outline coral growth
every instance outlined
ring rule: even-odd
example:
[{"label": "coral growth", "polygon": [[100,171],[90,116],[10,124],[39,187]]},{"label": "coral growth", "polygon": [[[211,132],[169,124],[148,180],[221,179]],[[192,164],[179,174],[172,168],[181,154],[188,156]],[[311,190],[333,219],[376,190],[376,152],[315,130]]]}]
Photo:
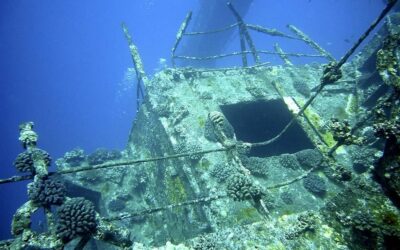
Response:
[{"label": "coral growth", "polygon": [[217,249],[216,247],[216,243],[214,238],[207,236],[200,236],[196,241],[194,244],[193,249],[196,250],[213,250]]},{"label": "coral growth", "polygon": [[341,223],[345,226],[350,226],[353,231],[352,240],[353,240],[362,244],[374,246],[377,247],[373,249],[393,249],[391,248],[382,248],[382,246],[397,245],[400,243],[400,239],[399,218],[398,213],[388,210],[384,209],[380,211],[375,211],[375,214],[370,213],[370,211],[357,211],[350,214],[346,215],[339,213],[337,217]]},{"label": "coral growth", "polygon": [[318,196],[324,196],[327,190],[326,184],[324,180],[324,179],[315,174],[309,174],[303,181],[303,186],[310,192]]},{"label": "coral growth", "polygon": [[382,48],[377,52],[377,69],[384,82],[389,85],[393,87],[398,93],[400,89],[400,79],[398,69],[398,65],[399,65],[398,61],[397,50],[399,44],[400,38],[400,34],[397,32],[393,32],[395,33],[391,34],[384,40]]},{"label": "coral growth", "polygon": [[28,195],[31,200],[38,205],[47,207],[51,205],[61,205],[65,199],[66,193],[66,188],[64,184],[60,181],[56,179],[47,176],[43,178],[38,178],[33,182],[28,185]]},{"label": "coral growth", "polygon": [[38,135],[33,130],[34,123],[32,122],[27,122],[19,125],[20,134],[19,139],[19,140],[22,144],[24,149],[26,149],[29,147],[35,147],[37,143],[38,137]]},{"label": "coral growth", "polygon": [[82,198],[72,198],[64,203],[58,210],[57,213],[58,214],[57,235],[63,242],[68,242],[77,237],[82,236],[88,236],[94,233],[97,227],[96,216],[93,204],[89,201]]},{"label": "coral growth", "polygon": [[51,158],[49,154],[45,151],[41,149],[35,148],[34,149],[28,150],[23,152],[19,154],[14,162],[14,165],[18,171],[23,172],[28,172],[35,173],[34,161],[34,157],[41,158],[44,162],[47,167],[50,166],[51,162]]},{"label": "coral growth", "polygon": [[320,152],[317,151],[319,150],[313,149],[306,149],[295,153],[295,155],[298,161],[302,168],[307,169],[314,167],[321,162],[323,158]]},{"label": "coral growth", "polygon": [[242,161],[245,166],[251,173],[252,174],[256,176],[264,177],[264,178],[268,176],[268,167],[267,162],[264,158],[254,157],[242,157]]},{"label": "coral growth", "polygon": [[99,148],[101,149],[97,149],[94,153],[90,154],[87,158],[89,164],[91,165],[95,165],[104,163],[108,161],[111,161],[119,159],[123,156],[122,155],[119,151],[115,150],[109,150],[103,149]]},{"label": "coral growth", "polygon": [[72,165],[72,166],[79,165],[86,159],[86,155],[84,154],[84,150],[79,148],[76,148],[69,152],[65,153],[64,157],[63,158],[67,164]]},{"label": "coral growth", "polygon": [[362,173],[366,172],[369,168],[371,168],[376,160],[376,158],[374,155],[378,151],[374,149],[361,147],[357,146],[352,146],[354,147],[350,147],[348,151],[352,157],[353,166],[353,170],[358,173]]},{"label": "coral growth", "polygon": [[318,216],[315,212],[311,211],[307,212],[299,215],[295,224],[285,235],[286,239],[292,240],[304,233],[308,231],[314,232],[316,226],[315,225],[318,218]]},{"label": "coral growth", "polygon": [[[202,151],[202,147],[196,144],[179,143],[176,147],[176,152],[180,154],[185,153],[193,153],[197,152]],[[203,156],[203,154],[192,154],[188,156],[189,159],[196,162],[200,160]]]},{"label": "coral growth", "polygon": [[298,170],[300,166],[298,161],[297,160],[296,156],[291,154],[283,154],[279,156],[279,161],[280,165],[284,168],[296,170],[297,168]]},{"label": "coral growth", "polygon": [[227,181],[227,191],[228,195],[236,201],[241,201],[253,199],[254,200],[259,200],[263,197],[263,193],[259,187],[254,185],[249,177],[246,176],[241,174],[233,174]]},{"label": "coral growth", "polygon": [[375,123],[373,126],[375,136],[386,139],[389,139],[389,137],[393,136],[397,138],[400,138],[400,117],[395,116],[395,118],[391,120],[387,120],[380,122]]},{"label": "coral growth", "polygon": [[218,164],[214,165],[210,172],[211,176],[215,177],[216,178],[218,182],[222,183],[226,181],[231,175],[235,173],[235,169],[230,166],[226,164]]}]

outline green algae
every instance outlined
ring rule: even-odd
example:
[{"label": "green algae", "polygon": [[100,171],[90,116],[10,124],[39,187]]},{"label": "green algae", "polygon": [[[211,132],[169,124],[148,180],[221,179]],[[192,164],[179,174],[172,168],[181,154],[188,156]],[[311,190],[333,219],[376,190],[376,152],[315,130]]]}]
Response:
[{"label": "green algae", "polygon": [[187,195],[183,182],[180,177],[171,177],[166,180],[166,190],[168,199],[171,204],[174,204],[182,202],[187,200]]}]

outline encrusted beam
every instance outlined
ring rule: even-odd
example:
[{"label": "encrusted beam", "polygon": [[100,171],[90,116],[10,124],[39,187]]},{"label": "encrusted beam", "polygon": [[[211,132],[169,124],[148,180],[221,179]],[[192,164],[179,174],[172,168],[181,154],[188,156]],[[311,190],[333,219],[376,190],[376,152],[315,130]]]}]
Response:
[{"label": "encrusted beam", "polygon": [[191,10],[186,16],[179,29],[176,36],[176,40],[174,45],[172,49],[171,50],[171,56],[172,66],[175,67],[175,63],[174,58],[175,52],[186,30],[188,25],[191,20],[192,14]]},{"label": "encrusted beam", "polygon": [[290,61],[288,57],[281,48],[278,43],[275,43],[274,46],[275,51],[277,52],[280,57],[284,62],[287,65],[293,66],[291,65],[293,65],[291,61]]},{"label": "encrusted beam", "polygon": [[241,33],[240,35],[245,37],[246,40],[249,45],[251,51],[255,62],[258,64],[260,63],[260,59],[255,47],[252,39],[243,20],[239,14],[233,6],[232,3],[228,2],[227,5],[232,12],[236,19],[239,24],[239,32]]},{"label": "encrusted beam", "polygon": [[249,29],[259,32],[269,35],[273,36],[277,36],[292,39],[300,40],[302,39],[292,36],[291,36],[279,31],[276,29],[271,29],[263,27],[259,25],[246,24],[246,27]]},{"label": "encrusted beam", "polygon": [[235,23],[230,25],[219,29],[207,31],[188,32],[184,32],[183,35],[191,36],[192,35],[199,35],[210,34],[222,32],[230,29],[235,27],[239,25],[239,23]]},{"label": "encrusted beam", "polygon": [[246,46],[245,39],[243,33],[241,29],[239,29],[240,46],[241,50],[241,54],[243,67],[247,67],[248,66],[247,57],[245,52],[246,50]]},{"label": "encrusted beam", "polygon": [[123,23],[122,24],[122,28],[124,32],[126,39],[127,39],[131,55],[135,70],[138,76],[143,82],[145,86],[148,84],[148,79],[145,73],[142,61],[139,53],[137,47],[133,44],[131,36],[129,33],[127,26]]},{"label": "encrusted beam", "polygon": [[135,217],[147,215],[162,211],[167,210],[178,207],[184,206],[193,205],[201,203],[205,203],[220,199],[226,198],[229,197],[225,194],[220,194],[218,195],[217,195],[190,200],[178,203],[167,205],[165,206],[155,207],[136,212],[130,213],[123,213],[117,216],[113,217],[104,218],[104,220],[110,222],[110,221],[114,221],[132,218]]},{"label": "encrusted beam", "polygon": [[144,96],[144,91],[142,88],[141,82],[143,82],[144,86],[147,86],[149,82],[144,70],[142,61],[138,51],[137,47],[133,44],[131,36],[129,33],[128,29],[124,23],[122,23],[122,28],[124,32],[126,38],[128,42],[129,47],[136,74],[137,80],[137,99],[136,97],[137,103],[137,109],[138,111],[140,105],[141,97],[143,98]]},{"label": "encrusted beam", "polygon": [[290,24],[286,26],[293,32],[302,40],[316,50],[330,61],[336,61],[336,59],[328,52],[319,45],[303,32],[299,29],[293,25],[290,25]]}]

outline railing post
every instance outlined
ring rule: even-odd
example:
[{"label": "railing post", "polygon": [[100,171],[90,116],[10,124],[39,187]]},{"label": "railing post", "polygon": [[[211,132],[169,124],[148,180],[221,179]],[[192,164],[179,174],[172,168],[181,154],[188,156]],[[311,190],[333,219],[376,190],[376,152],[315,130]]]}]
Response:
[{"label": "railing post", "polygon": [[175,52],[186,30],[188,25],[191,20],[192,15],[192,11],[190,11],[186,16],[179,29],[176,36],[176,40],[174,45],[172,49],[171,50],[171,58],[172,66],[175,67]]},{"label": "railing post", "polygon": [[246,45],[244,36],[242,31],[239,25],[239,27],[238,31],[239,29],[240,46],[241,50],[242,54],[241,53],[243,67],[247,67],[248,65],[246,51]]},{"label": "railing post", "polygon": [[141,85],[141,81],[146,87],[148,83],[148,79],[146,75],[144,70],[142,61],[136,46],[133,44],[132,39],[126,26],[123,22],[122,25],[121,25],[128,43],[131,55],[131,56],[136,74],[137,80],[137,107],[136,105],[137,111],[138,111],[140,104],[140,97],[144,98],[144,92]]},{"label": "railing post", "polygon": [[[255,63],[258,64],[260,63],[260,59],[258,54],[251,37],[247,29],[246,25],[243,20],[239,14],[230,2],[228,2],[227,5],[232,12],[239,24],[239,28],[240,32],[244,36],[248,43],[254,59]],[[242,40],[241,43],[242,45]]]}]

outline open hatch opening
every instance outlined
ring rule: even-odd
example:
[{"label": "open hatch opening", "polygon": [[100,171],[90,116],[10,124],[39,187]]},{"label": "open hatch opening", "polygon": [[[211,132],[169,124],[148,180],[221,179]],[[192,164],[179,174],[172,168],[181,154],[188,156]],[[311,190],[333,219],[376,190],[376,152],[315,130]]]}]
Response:
[{"label": "open hatch opening", "polygon": [[[221,106],[221,110],[227,119],[234,128],[237,140],[248,142],[261,142],[270,139],[278,134],[291,119],[292,115],[283,101],[279,99],[277,100],[247,102]],[[252,148],[250,152],[250,156],[263,157],[278,155],[285,153],[294,153],[304,149],[315,148],[300,125],[295,121],[288,130],[276,141],[269,145],[260,147]]]}]

